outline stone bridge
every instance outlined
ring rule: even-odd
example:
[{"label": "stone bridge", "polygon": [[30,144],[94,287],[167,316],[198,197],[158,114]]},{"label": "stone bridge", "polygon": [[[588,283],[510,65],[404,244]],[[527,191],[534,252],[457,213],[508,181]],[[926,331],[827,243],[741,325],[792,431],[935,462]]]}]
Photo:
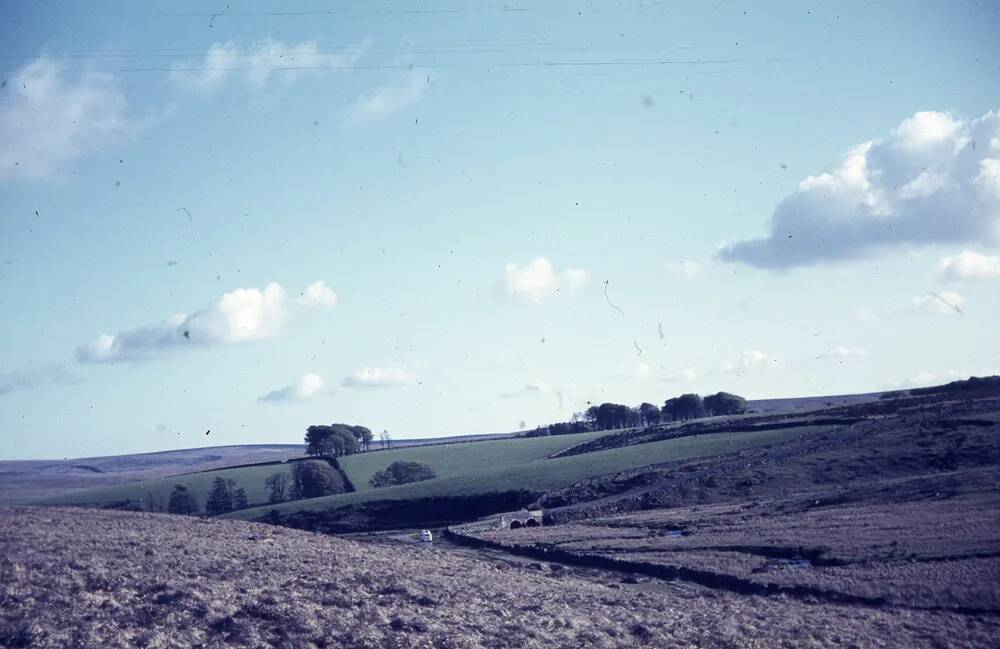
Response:
[{"label": "stone bridge", "polygon": [[524,527],[535,527],[543,525],[543,510],[521,510],[501,514],[499,518],[499,527],[502,529],[518,529]]}]

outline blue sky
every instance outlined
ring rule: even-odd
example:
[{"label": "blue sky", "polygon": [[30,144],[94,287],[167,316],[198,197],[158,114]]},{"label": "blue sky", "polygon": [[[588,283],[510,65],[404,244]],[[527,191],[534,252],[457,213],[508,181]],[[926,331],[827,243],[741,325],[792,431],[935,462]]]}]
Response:
[{"label": "blue sky", "polygon": [[1000,10],[992,3],[769,3],[507,3],[352,3],[295,3],[101,5],[6,3],[0,31],[0,337],[0,458],[66,457],[224,444],[300,441],[307,424],[345,421],[407,437],[503,431],[565,419],[591,402],[658,403],[681,392],[734,391],[752,398],[873,391],[1000,371],[995,323],[1000,319]]}]

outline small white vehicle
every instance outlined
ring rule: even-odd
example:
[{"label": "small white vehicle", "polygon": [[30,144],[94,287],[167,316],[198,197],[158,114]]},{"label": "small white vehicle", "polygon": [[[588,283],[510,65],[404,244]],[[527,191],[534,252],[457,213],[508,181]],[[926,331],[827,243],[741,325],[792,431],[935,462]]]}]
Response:
[{"label": "small white vehicle", "polygon": [[420,534],[421,541],[429,543],[433,541],[433,536],[431,530],[422,530]]}]

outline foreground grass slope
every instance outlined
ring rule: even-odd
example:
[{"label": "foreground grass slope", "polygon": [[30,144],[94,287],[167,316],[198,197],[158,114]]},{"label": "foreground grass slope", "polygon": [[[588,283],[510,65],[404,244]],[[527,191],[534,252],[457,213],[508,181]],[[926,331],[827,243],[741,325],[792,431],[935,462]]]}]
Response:
[{"label": "foreground grass slope", "polygon": [[668,587],[646,592],[621,583],[620,575],[541,570],[530,564],[491,561],[468,553],[396,544],[366,543],[257,524],[141,513],[21,508],[0,511],[0,646],[133,648],[138,647],[309,647],[484,649],[516,647],[532,648],[693,647],[732,649],[751,647],[986,647],[996,639],[996,625],[952,614],[923,611],[900,613]]},{"label": "foreground grass slope", "polygon": [[[584,478],[668,461],[726,453],[776,443],[790,438],[827,432],[832,427],[815,426],[743,433],[719,433],[682,438],[555,459],[545,459],[548,454],[600,435],[595,433],[399,450],[352,456],[343,459],[342,467],[360,491],[351,493],[247,509],[227,515],[233,518],[252,519],[268,515],[274,509],[284,514],[300,511],[318,511],[375,500],[403,500],[432,497],[480,494],[516,490],[525,490],[539,493],[566,486]],[[416,460],[428,464],[439,476],[435,479],[404,485],[376,489],[362,486],[374,472],[394,460]]]}]

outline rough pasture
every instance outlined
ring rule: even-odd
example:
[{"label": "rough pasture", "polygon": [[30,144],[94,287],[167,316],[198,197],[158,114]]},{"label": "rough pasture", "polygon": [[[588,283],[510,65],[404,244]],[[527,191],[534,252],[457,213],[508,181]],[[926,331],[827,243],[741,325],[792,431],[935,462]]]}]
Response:
[{"label": "rough pasture", "polygon": [[703,647],[707,648],[792,647],[989,646],[996,637],[996,624],[947,613],[882,611],[722,593],[632,589],[613,576],[576,575],[573,571],[521,567],[448,550],[354,541],[237,521],[207,521],[167,515],[70,509],[2,509],[0,517],[0,647],[270,647],[437,648]]}]

